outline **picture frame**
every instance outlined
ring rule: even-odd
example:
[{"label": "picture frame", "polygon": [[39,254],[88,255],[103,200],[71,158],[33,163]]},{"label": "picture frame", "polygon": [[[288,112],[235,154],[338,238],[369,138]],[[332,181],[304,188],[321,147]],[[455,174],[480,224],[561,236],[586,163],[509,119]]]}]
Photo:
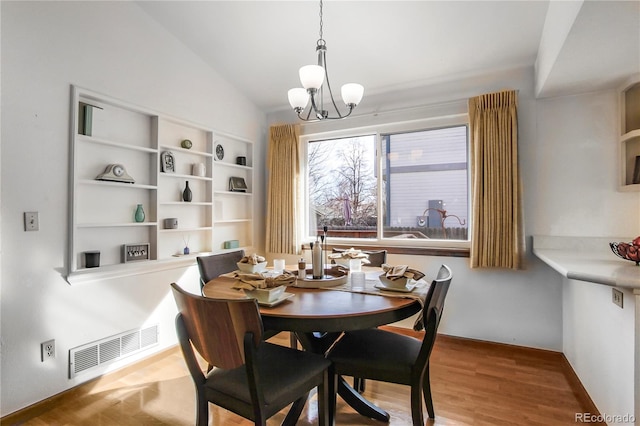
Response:
[{"label": "picture frame", "polygon": [[175,159],[172,152],[168,151],[163,151],[161,154],[161,171],[165,173],[175,173]]},{"label": "picture frame", "polygon": [[122,244],[122,262],[127,263],[135,261],[139,261],[150,260],[150,243],[137,243],[133,244]]},{"label": "picture frame", "polygon": [[240,177],[231,177],[229,181],[229,191],[236,192],[247,192],[247,186],[244,178]]},{"label": "picture frame", "polygon": [[640,184],[640,155],[635,157],[635,164],[632,181],[632,184]]}]

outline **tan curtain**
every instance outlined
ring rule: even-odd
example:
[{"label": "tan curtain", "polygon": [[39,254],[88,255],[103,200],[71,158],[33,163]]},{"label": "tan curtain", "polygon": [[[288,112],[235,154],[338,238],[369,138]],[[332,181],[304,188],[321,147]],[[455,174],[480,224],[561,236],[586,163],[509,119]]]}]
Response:
[{"label": "tan curtain", "polygon": [[503,91],[484,95],[469,99],[469,106],[471,141],[471,156],[473,225],[471,241],[471,267],[493,267],[515,269],[521,269],[524,247],[520,176],[518,162],[517,91]]},{"label": "tan curtain", "polygon": [[269,176],[267,191],[266,246],[267,251],[271,253],[298,254],[298,240],[296,219],[297,215],[297,188],[300,170],[298,141],[299,135],[299,125],[284,124],[270,127],[270,133],[267,160],[267,169]]}]

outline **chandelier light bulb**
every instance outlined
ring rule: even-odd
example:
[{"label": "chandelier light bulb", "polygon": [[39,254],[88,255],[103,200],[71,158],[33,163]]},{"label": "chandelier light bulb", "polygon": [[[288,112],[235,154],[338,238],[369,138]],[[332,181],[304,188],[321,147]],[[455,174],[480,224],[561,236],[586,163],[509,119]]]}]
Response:
[{"label": "chandelier light bulb", "polygon": [[300,68],[299,72],[300,80],[302,84],[305,89],[311,89],[318,90],[322,85],[324,81],[325,73],[324,68],[318,65],[307,65]]},{"label": "chandelier light bulb", "polygon": [[355,106],[359,104],[363,97],[364,89],[362,85],[355,83],[348,83],[343,85],[341,89],[342,97],[344,103],[349,106],[351,105]]},{"label": "chandelier light bulb", "polygon": [[295,110],[299,109],[302,110],[307,106],[309,99],[309,95],[305,89],[301,88],[293,88],[288,91],[288,97],[291,107]]}]

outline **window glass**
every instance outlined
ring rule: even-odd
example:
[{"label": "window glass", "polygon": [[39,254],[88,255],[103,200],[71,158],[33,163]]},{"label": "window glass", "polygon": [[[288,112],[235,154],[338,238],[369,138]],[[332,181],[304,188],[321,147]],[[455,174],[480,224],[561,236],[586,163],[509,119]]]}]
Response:
[{"label": "window glass", "polygon": [[468,179],[467,126],[458,126],[417,132],[387,134],[381,136],[383,151],[383,190],[381,195],[384,201],[384,238],[419,238],[467,240],[468,218]]},{"label": "window glass", "polygon": [[372,240],[387,239],[385,243],[408,241],[428,243],[429,240],[468,241],[469,214],[468,133],[466,124],[418,131],[398,132],[308,141],[307,152],[308,235],[313,239],[327,226],[332,238],[344,238]]},{"label": "window glass", "polygon": [[308,146],[308,157],[309,235],[313,237],[326,226],[330,228],[332,237],[377,238],[377,182],[374,172],[375,158],[375,135],[363,136],[310,142]]}]

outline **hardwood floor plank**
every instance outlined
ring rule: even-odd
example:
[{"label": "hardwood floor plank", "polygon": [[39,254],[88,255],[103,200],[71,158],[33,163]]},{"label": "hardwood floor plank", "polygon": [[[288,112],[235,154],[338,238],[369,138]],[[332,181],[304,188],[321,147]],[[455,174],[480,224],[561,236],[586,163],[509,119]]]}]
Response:
[{"label": "hardwood floor plank", "polygon": [[[575,425],[575,413],[598,413],[561,353],[438,335],[431,359],[431,377],[436,419],[426,421],[428,425],[484,426],[517,425]],[[194,387],[178,348],[173,348],[137,364],[92,381],[21,411],[0,419],[2,425],[28,425],[32,426],[115,425],[192,425],[195,420],[195,394]],[[409,388],[405,386],[368,380],[364,397],[390,412],[390,426],[406,426],[411,424]],[[336,421],[337,425],[382,425],[377,421],[364,418],[338,398]],[[248,426],[252,423],[232,413],[210,405],[210,425]],[[313,394],[298,421],[299,426],[317,425],[317,400]],[[280,424],[286,414],[285,409],[269,420],[268,426]],[[288,335],[282,333],[270,341],[285,345],[289,344]],[[420,337],[414,331],[388,328],[395,331]]]}]

